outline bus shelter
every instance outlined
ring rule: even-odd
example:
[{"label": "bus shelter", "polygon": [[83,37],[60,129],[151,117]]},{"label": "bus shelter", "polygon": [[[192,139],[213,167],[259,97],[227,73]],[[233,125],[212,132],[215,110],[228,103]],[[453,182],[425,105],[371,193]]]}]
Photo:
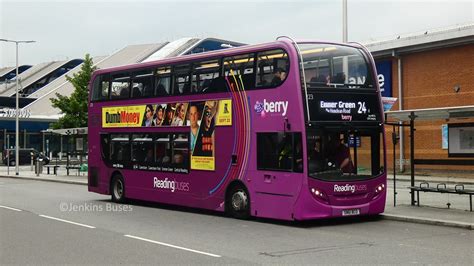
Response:
[{"label": "bus shelter", "polygon": [[[421,121],[432,121],[439,120],[450,121],[455,120],[456,122],[474,118],[474,105],[469,106],[451,107],[394,111],[389,111],[385,113],[385,124],[395,127],[392,135],[392,141],[394,145],[393,151],[394,169],[394,204],[396,204],[395,167],[396,148],[395,147],[398,141],[398,137],[395,131],[396,127],[409,127],[410,167],[410,173],[411,177],[410,181],[411,187],[415,186],[415,165],[446,165],[469,166],[474,166],[474,148],[468,145],[474,145],[474,123],[468,122],[456,123],[455,125],[459,128],[467,129],[467,134],[463,137],[467,139],[465,143],[461,141],[462,145],[466,145],[464,152],[460,152],[459,146],[448,149],[448,159],[436,159],[418,158],[415,153],[415,142],[416,122]],[[415,205],[415,194],[413,188],[410,190],[411,196],[411,205]]]},{"label": "bus shelter", "polygon": [[[82,128],[55,129],[42,130],[42,134],[45,136],[59,136],[59,147],[58,156],[61,161],[64,154],[70,155],[75,155],[80,158],[80,162],[84,156],[87,156],[87,138],[88,130],[87,126]],[[43,150],[48,152],[48,148],[51,144],[49,140],[53,138],[43,137]]]}]

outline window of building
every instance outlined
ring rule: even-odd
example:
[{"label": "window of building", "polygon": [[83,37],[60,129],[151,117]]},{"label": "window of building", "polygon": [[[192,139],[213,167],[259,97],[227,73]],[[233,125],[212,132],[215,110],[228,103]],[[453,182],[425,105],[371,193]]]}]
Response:
[{"label": "window of building", "polygon": [[257,80],[256,87],[275,87],[280,85],[285,80],[289,70],[289,65],[288,54],[284,51],[280,49],[268,51],[257,53]]},{"label": "window of building", "polygon": [[302,172],[303,166],[303,159],[301,139],[301,133],[276,132],[274,133],[257,133],[257,168],[260,170],[270,170],[287,171]]}]

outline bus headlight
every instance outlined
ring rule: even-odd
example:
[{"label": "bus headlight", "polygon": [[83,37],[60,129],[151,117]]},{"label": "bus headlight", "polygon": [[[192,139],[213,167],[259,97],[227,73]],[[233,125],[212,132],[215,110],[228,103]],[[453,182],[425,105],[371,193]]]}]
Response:
[{"label": "bus headlight", "polygon": [[327,198],[325,193],[322,191],[316,188],[311,188],[311,191],[313,195],[314,196],[318,199],[323,200],[323,201],[327,202]]},{"label": "bus headlight", "polygon": [[376,195],[377,194],[381,192],[385,189],[385,185],[383,184],[379,184],[381,185],[376,186],[375,191]]}]

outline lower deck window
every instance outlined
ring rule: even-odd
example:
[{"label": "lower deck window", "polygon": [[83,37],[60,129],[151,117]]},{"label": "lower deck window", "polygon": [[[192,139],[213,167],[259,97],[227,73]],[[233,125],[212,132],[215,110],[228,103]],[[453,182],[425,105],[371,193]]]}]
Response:
[{"label": "lower deck window", "polygon": [[170,171],[182,173],[189,173],[189,163],[190,159],[188,135],[185,133],[172,134],[164,133],[139,133],[137,134],[101,134],[101,150],[102,158],[106,164],[112,167],[127,168],[141,170],[166,171]]}]

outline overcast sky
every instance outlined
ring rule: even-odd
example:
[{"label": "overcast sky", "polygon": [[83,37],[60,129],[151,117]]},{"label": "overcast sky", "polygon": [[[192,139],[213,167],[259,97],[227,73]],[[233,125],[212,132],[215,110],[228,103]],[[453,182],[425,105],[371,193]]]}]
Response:
[{"label": "overcast sky", "polygon": [[[130,44],[156,43],[175,40],[182,37],[215,37],[249,43],[255,43],[271,41],[281,34],[297,38],[342,41],[342,0],[244,1],[182,1],[178,0],[168,1],[103,1],[99,3],[92,1],[67,0],[57,1],[38,1],[0,0],[0,38],[38,41],[33,44],[24,44],[20,46],[20,64],[35,64],[48,61],[82,58],[87,52],[94,56],[108,55]],[[474,8],[472,0],[432,1],[365,1],[348,0],[349,40],[361,42],[382,39],[407,33],[424,31],[437,28],[474,22]],[[15,65],[15,44],[0,42],[0,67]]]}]

